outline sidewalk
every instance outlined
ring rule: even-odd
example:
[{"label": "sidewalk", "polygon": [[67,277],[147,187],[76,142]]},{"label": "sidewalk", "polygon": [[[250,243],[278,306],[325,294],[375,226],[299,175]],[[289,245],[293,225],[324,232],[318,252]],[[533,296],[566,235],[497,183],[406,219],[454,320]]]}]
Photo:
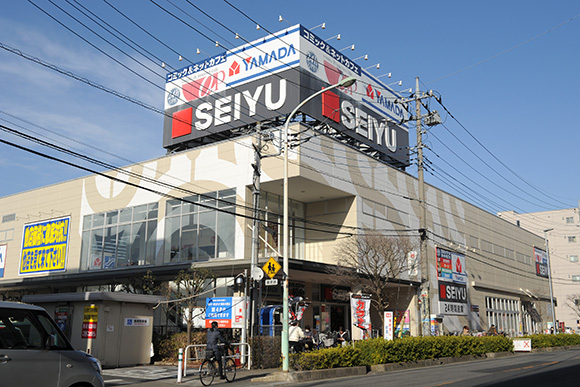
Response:
[{"label": "sidewalk", "polygon": [[[189,367],[187,370],[187,376],[183,376],[181,384],[177,384],[177,366],[169,365],[156,364],[154,365],[147,365],[130,367],[103,369],[103,376],[108,387],[121,386],[174,387],[178,385],[191,386],[196,386],[200,385],[196,367]],[[265,378],[278,372],[278,369],[266,369],[248,370],[245,368],[238,368],[236,374],[236,382],[243,382],[235,384],[244,384],[243,380],[249,384],[255,379]],[[223,382],[215,379],[214,384],[218,385]],[[264,379],[263,383],[269,383],[270,381]],[[256,384],[261,383],[258,379]]]},{"label": "sidewalk", "polygon": [[[521,353],[507,352],[491,353],[477,356],[473,355],[454,358],[441,358],[402,363],[393,363],[376,365],[369,367],[364,366],[327,369],[307,371],[297,371],[283,372],[279,369],[258,369],[248,370],[244,368],[237,369],[236,381],[238,385],[282,385],[286,384],[352,376],[381,373],[422,367],[499,358],[503,357],[520,355]],[[120,386],[175,387],[177,383],[177,366],[156,364],[156,365],[111,369],[105,369],[103,373],[107,386]],[[196,367],[188,367],[187,376],[183,377],[181,385],[190,386],[196,386],[200,385]],[[129,384],[120,380],[115,383],[115,378],[130,378],[136,382]],[[534,350],[533,352],[541,352],[555,350],[551,348],[547,349]],[[559,350],[580,347],[574,346],[572,347],[560,347]],[[217,380],[213,383],[218,385],[226,382]]]}]

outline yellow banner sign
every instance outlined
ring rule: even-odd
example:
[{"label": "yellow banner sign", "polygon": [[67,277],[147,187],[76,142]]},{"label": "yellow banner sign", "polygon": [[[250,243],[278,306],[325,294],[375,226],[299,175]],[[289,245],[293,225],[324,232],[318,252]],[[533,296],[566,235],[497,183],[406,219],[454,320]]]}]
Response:
[{"label": "yellow banner sign", "polygon": [[65,271],[68,246],[70,222],[70,217],[67,217],[48,221],[25,225],[19,272],[21,274],[29,274],[49,272]]},{"label": "yellow banner sign", "polygon": [[83,322],[97,322],[98,320],[98,306],[93,305],[89,306],[84,306]]}]

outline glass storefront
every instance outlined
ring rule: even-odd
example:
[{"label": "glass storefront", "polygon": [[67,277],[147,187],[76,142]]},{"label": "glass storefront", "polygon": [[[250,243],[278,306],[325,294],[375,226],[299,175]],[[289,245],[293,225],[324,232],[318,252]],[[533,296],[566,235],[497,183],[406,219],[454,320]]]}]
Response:
[{"label": "glass storefront", "polygon": [[158,209],[158,203],[151,203],[142,205],[90,215],[86,215],[83,219],[82,246],[81,251],[81,270],[104,270],[131,266],[154,265]]},{"label": "glass storefront", "polygon": [[[264,209],[264,227],[260,228],[260,238],[259,257],[261,258],[281,255],[282,250],[283,230],[283,197],[267,192],[262,192],[261,197],[260,208]],[[289,209],[289,258],[304,259],[305,249],[305,226],[302,220],[305,216],[305,208],[304,204],[296,201],[290,200],[288,205]]]},{"label": "glass storefront", "polygon": [[168,200],[166,204],[164,263],[169,263],[207,260],[213,258],[233,258],[235,251],[235,201],[236,192],[234,188],[200,195],[194,195],[182,199]]}]

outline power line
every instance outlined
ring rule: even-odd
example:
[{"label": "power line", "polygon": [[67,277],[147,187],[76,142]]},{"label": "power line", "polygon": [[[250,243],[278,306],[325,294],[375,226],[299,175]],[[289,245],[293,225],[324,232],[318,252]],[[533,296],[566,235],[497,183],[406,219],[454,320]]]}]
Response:
[{"label": "power line", "polygon": [[479,65],[487,62],[498,57],[514,50],[542,36],[547,34],[552,31],[580,17],[580,13],[567,20],[539,34],[533,37],[510,48],[481,61],[475,63],[469,66],[446,75],[440,77],[426,83],[429,84],[434,83],[452,76],[475,67]]},{"label": "power line", "polygon": [[[542,192],[537,188],[528,182],[519,175],[503,162],[494,154],[482,143],[448,110],[448,108],[442,103],[441,98],[436,98],[437,102],[442,106],[449,115],[451,117],[456,121],[465,132],[474,140],[491,156],[499,163],[521,181],[530,187],[539,192],[547,196],[544,192]],[[537,200],[546,204],[547,203],[533,195],[530,194],[516,185],[499,173],[478,156],[475,156],[479,159],[492,170],[495,172],[507,182],[521,191],[528,194],[531,197]],[[447,131],[469,150],[471,149],[464,143],[457,138],[448,128],[444,126]],[[556,202],[565,206],[569,205],[565,203],[550,197],[550,199]],[[476,154],[472,152],[474,155]]]}]

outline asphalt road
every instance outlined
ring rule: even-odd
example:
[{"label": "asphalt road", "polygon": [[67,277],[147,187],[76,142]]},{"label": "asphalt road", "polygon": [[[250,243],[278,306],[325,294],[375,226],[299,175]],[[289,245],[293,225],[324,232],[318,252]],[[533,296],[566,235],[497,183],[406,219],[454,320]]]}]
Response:
[{"label": "asphalt road", "polygon": [[[559,351],[528,354],[521,354],[495,359],[491,359],[389,372],[371,373],[364,376],[330,379],[304,383],[290,383],[294,386],[308,387],[306,386],[359,387],[367,386],[446,387],[482,387],[487,386],[502,387],[513,386],[537,387],[580,386],[580,349],[572,349]],[[105,370],[106,387],[125,386],[160,387],[176,386],[176,367],[149,367],[112,370]],[[261,383],[251,382],[251,378],[259,376],[260,370],[247,371],[241,370],[235,382],[230,385],[217,379],[213,384],[217,386],[222,385],[243,387],[248,386],[280,386],[286,384],[281,382],[271,383]],[[189,386],[201,386],[200,380],[192,376],[187,376],[182,385]]]},{"label": "asphalt road", "polygon": [[522,354],[496,359],[492,359],[429,367],[400,371],[372,374],[357,378],[345,378],[298,384],[302,387],[311,386],[355,386],[359,387],[368,386],[397,386],[430,387],[442,386],[451,387],[482,387],[486,386],[503,387],[535,387],[580,386],[580,349],[530,354]]}]

